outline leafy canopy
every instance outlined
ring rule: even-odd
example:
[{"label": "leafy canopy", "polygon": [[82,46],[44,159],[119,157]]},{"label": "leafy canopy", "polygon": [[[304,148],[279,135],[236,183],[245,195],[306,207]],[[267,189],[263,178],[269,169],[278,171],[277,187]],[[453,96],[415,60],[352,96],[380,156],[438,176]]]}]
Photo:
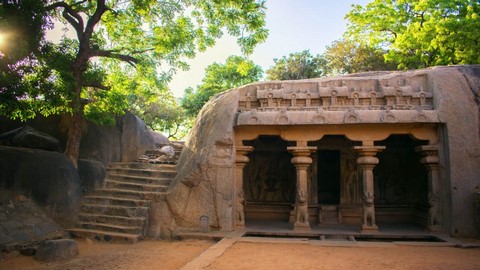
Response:
[{"label": "leafy canopy", "polygon": [[181,105],[186,111],[188,116],[195,117],[206,102],[213,96],[226,90],[250,83],[258,81],[262,78],[263,74],[262,68],[246,58],[238,56],[229,56],[224,64],[214,63],[208,66],[205,71],[205,76],[203,79],[201,84],[197,86],[195,90],[191,87],[186,89],[184,96],[181,100]]},{"label": "leafy canopy", "polygon": [[[216,39],[220,38],[225,32],[235,37],[243,52],[250,53],[256,45],[266,39],[264,0],[110,0],[47,0],[43,1],[25,0],[1,0],[1,33],[8,30],[13,33],[18,29],[34,29],[35,36],[33,45],[12,47],[13,55],[22,55],[14,61],[2,54],[0,66],[2,70],[0,114],[15,118],[28,119],[38,114],[67,113],[72,115],[65,154],[76,163],[81,134],[83,117],[99,122],[113,122],[113,114],[121,114],[128,108],[144,108],[155,102],[163,107],[171,105],[171,96],[166,85],[176,69],[188,69],[185,59],[194,57],[196,53],[214,45]],[[72,27],[76,36],[75,41],[65,38],[57,45],[43,41],[44,33],[53,19]],[[13,9],[17,16],[7,16]],[[34,23],[24,23],[34,19]]]},{"label": "leafy canopy", "polygon": [[312,78],[319,77],[324,75],[324,67],[326,63],[324,58],[320,55],[313,56],[307,49],[301,52],[291,53],[288,57],[284,56],[279,59],[274,59],[274,65],[266,71],[267,79],[272,80],[294,80]]},{"label": "leafy canopy", "polygon": [[365,6],[355,5],[345,18],[349,21],[347,36],[356,40],[360,40],[374,47],[386,48],[390,51],[386,55],[386,60],[391,62],[398,63],[398,67],[402,69],[415,68],[422,68],[437,65],[462,64],[475,64],[480,62],[480,17],[480,2],[476,0],[375,0]]},{"label": "leafy canopy", "polygon": [[366,44],[362,44],[349,39],[341,39],[333,42],[327,47],[323,56],[326,62],[324,69],[326,75],[348,74],[371,71],[388,70],[396,70],[396,63],[386,63],[384,56],[387,52],[386,50],[376,47],[372,47]]}]

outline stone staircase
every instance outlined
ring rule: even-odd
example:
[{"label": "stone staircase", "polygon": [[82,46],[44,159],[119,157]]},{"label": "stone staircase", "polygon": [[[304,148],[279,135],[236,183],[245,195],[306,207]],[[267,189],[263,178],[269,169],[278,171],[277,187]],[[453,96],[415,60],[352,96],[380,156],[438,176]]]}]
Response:
[{"label": "stone staircase", "polygon": [[84,196],[81,204],[81,208],[79,216],[79,221],[75,227],[67,230],[74,237],[95,239],[99,241],[106,241],[127,242],[134,243],[140,240],[145,236],[148,224],[148,212],[151,201],[155,196],[166,193],[170,183],[176,175],[175,164],[154,164],[138,162],[131,163],[111,163],[108,167],[104,185],[101,189],[95,190],[92,194]]}]

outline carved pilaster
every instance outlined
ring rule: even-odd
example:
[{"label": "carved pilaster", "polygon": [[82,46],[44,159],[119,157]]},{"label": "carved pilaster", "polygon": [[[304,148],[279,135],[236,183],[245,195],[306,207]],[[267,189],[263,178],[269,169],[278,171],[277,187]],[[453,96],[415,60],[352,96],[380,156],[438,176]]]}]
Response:
[{"label": "carved pilaster", "polygon": [[441,191],[439,175],[439,168],[438,145],[423,145],[415,148],[415,150],[423,155],[420,161],[423,165],[424,164],[428,172],[428,200],[429,204],[428,217],[428,221],[427,228],[431,231],[441,231],[443,228],[442,207],[441,200]]},{"label": "carved pilaster", "polygon": [[293,154],[292,163],[296,169],[296,190],[295,209],[295,213],[294,230],[310,230],[309,220],[308,205],[308,177],[307,170],[312,162],[312,158],[310,156],[311,152],[315,151],[317,147],[309,147],[305,145],[286,148]]},{"label": "carved pilaster", "polygon": [[378,230],[375,220],[374,193],[374,181],[373,170],[375,166],[379,163],[379,159],[375,155],[379,152],[385,149],[385,146],[374,146],[372,141],[368,144],[364,142],[363,146],[354,146],[354,150],[360,155],[357,159],[357,163],[362,173],[363,189],[363,203],[362,226],[362,230]]},{"label": "carved pilaster", "polygon": [[234,192],[235,196],[234,205],[234,227],[239,228],[243,228],[245,225],[245,200],[243,188],[243,171],[245,167],[249,161],[247,154],[253,150],[253,146],[245,146],[235,146],[236,153],[235,164],[235,181]]}]

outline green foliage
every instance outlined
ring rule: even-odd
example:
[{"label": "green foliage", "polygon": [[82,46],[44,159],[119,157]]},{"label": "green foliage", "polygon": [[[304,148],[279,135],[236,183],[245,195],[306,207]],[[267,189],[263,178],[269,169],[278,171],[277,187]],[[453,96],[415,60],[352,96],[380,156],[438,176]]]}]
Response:
[{"label": "green foliage", "polygon": [[190,87],[185,90],[184,96],[181,100],[181,105],[185,110],[188,116],[195,117],[207,101],[213,96],[226,90],[250,83],[258,81],[262,78],[263,74],[262,68],[246,58],[238,56],[229,56],[224,64],[214,63],[208,66],[205,71],[205,76],[202,81],[202,82],[195,90]]},{"label": "green foliage", "polygon": [[342,39],[332,42],[331,46],[327,46],[326,50],[323,56],[326,62],[324,69],[325,74],[332,75],[357,73],[369,71],[390,70],[396,70],[396,63],[386,63],[383,55],[388,52],[380,48],[371,47],[366,44],[357,43],[351,40]]},{"label": "green foliage", "polygon": [[[122,114],[127,108],[140,112],[154,104],[158,104],[159,96],[170,101],[161,103],[166,109],[178,110],[166,85],[176,69],[188,69],[185,58],[193,58],[196,53],[214,45],[225,32],[236,37],[244,53],[251,53],[256,44],[265,40],[268,33],[265,27],[265,9],[263,0],[207,0],[203,1],[177,0],[156,1],[148,0],[112,1],[99,0],[93,1],[69,1],[3,0],[0,12],[0,31],[18,31],[29,34],[21,37],[26,42],[9,37],[8,44],[16,44],[2,49],[2,84],[0,113],[9,117],[25,119],[33,117],[38,113],[48,114],[52,113],[79,112],[89,119],[101,123],[111,123],[114,114]],[[59,20],[64,24],[72,26],[78,38],[74,42],[64,38],[59,45],[42,42],[45,30],[52,19]],[[7,53],[16,57],[5,61]],[[166,126],[156,123],[157,128]]]},{"label": "green foliage", "polygon": [[356,40],[361,40],[373,47],[388,48],[389,53],[385,55],[387,61],[398,63],[399,69],[422,68],[437,65],[464,64],[475,64],[480,62],[480,21],[479,17],[480,11],[480,2],[476,0],[376,0],[363,7],[356,4],[346,17],[350,23],[346,34]]},{"label": "green foliage", "polygon": [[291,53],[288,57],[284,56],[279,59],[274,59],[274,66],[270,67],[266,72],[268,80],[294,80],[312,78],[319,77],[324,75],[324,67],[327,61],[320,55],[313,56],[308,50],[303,50],[305,51],[295,53]]}]

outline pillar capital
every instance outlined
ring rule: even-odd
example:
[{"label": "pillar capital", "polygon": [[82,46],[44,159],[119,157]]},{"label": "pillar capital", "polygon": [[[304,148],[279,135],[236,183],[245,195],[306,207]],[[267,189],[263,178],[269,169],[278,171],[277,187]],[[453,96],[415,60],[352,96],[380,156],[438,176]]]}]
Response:
[{"label": "pillar capital", "polygon": [[295,158],[296,157],[302,156],[304,157],[308,157],[312,154],[311,153],[316,151],[317,149],[317,147],[307,146],[289,146],[291,147],[287,147],[287,150],[293,154]]},{"label": "pillar capital", "polygon": [[423,158],[421,158],[420,162],[425,165],[428,166],[434,166],[438,165],[439,161],[438,152],[438,145],[422,145],[415,148],[415,151],[418,152],[423,155]]},{"label": "pillar capital", "polygon": [[245,146],[241,145],[239,146],[235,146],[236,156],[235,154],[235,159],[237,166],[244,166],[249,163],[249,158],[246,156],[248,153],[253,151],[255,149],[251,146]]},{"label": "pillar capital", "polygon": [[377,153],[382,151],[386,149],[386,147],[384,146],[374,146],[366,145],[368,146],[363,145],[361,146],[354,146],[354,151],[358,153],[362,156],[375,156]]}]

